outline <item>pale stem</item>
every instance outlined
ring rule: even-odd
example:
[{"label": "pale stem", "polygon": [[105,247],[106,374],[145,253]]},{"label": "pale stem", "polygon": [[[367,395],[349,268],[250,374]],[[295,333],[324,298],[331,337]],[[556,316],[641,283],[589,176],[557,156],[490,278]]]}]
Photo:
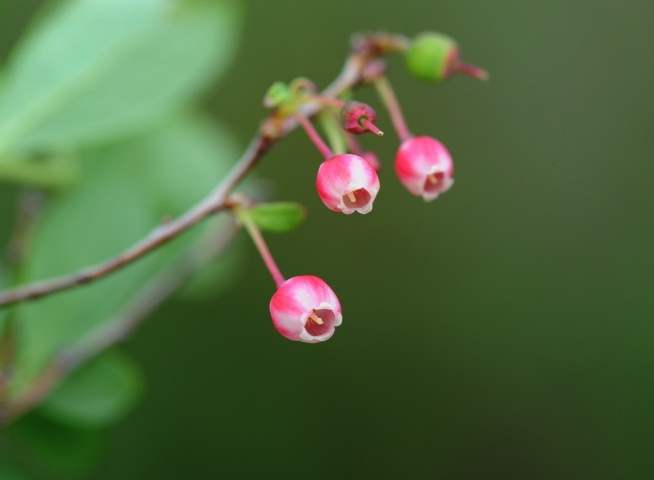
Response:
[{"label": "pale stem", "polygon": [[116,256],[98,264],[92,265],[71,274],[17,287],[0,293],[0,307],[31,299],[43,297],[59,291],[92,282],[124,267],[140,258],[176,237],[206,217],[225,208],[225,202],[233,189],[275,141],[259,135],[252,139],[250,144],[239,160],[219,185],[203,199],[180,217],[160,225],[135,244]]},{"label": "pale stem", "polygon": [[273,279],[277,286],[280,287],[285,281],[285,280],[264,240],[258,227],[247,210],[236,208],[235,210],[238,217],[241,221],[248,232],[261,256]]},{"label": "pale stem", "polygon": [[346,141],[344,137],[344,131],[341,129],[331,111],[325,110],[318,115],[318,119],[326,136],[327,136],[328,142],[334,154],[339,154],[346,153],[347,151]]},{"label": "pale stem", "polygon": [[382,101],[385,105],[401,143],[413,137],[408,128],[406,123],[398,101],[390,83],[386,77],[381,77],[374,81],[374,85]]},{"label": "pale stem", "polygon": [[308,118],[303,115],[299,113],[294,116],[299,122],[304,129],[310,139],[321,153],[326,160],[333,156],[333,153],[330,149],[322,139]]}]

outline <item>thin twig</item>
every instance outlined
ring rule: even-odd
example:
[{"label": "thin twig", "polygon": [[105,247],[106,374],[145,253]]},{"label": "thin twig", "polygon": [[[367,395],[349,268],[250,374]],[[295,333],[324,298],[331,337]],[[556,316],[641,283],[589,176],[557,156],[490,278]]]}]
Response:
[{"label": "thin twig", "polygon": [[[290,117],[280,121],[276,112],[273,112],[262,125],[244,153],[224,180],[205,198],[180,217],[156,228],[146,237],[114,258],[86,268],[71,274],[22,286],[0,293],[0,307],[48,295],[97,280],[135,261],[184,232],[211,214],[223,209],[228,196],[247,173],[273,144],[286,136],[298,126],[297,119]],[[404,37],[382,33],[376,33],[355,37],[353,43],[354,52],[348,58],[340,74],[322,93],[323,96],[335,97],[347,90],[356,87],[361,81],[361,71],[366,64],[377,56],[401,50],[407,42]],[[312,117],[325,107],[319,103],[313,102],[302,107],[300,112],[307,117]]]},{"label": "thin twig", "polygon": [[0,306],[4,306],[30,299],[34,299],[76,286],[94,281],[122,268],[140,258],[184,232],[210,214],[221,210],[228,195],[236,185],[260,157],[271,142],[262,136],[256,136],[239,161],[220,185],[203,200],[177,219],[164,223],[155,229],[146,237],[119,255],[109,260],[83,269],[72,274],[12,289],[0,294]]},{"label": "thin twig", "polygon": [[57,355],[54,359],[32,383],[28,390],[9,405],[4,415],[0,420],[0,426],[5,426],[23,414],[41,403],[55,387],[61,383],[65,377],[89,360],[107,349],[120,343],[130,336],[156,308],[181,287],[193,274],[223,251],[229,244],[237,230],[236,226],[233,222],[217,231],[204,236],[189,249],[183,259],[175,266],[145,286],[121,314],[106,322],[78,345]]}]

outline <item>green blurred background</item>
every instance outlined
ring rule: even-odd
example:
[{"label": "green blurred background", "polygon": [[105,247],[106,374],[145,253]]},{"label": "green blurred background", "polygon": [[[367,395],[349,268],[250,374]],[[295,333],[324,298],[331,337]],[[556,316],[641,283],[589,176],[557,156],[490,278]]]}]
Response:
[{"label": "green blurred background", "polygon": [[[395,179],[391,163],[398,143],[381,108],[378,124],[389,133],[383,139],[364,138],[384,163],[381,192],[371,215],[346,217],[325,210],[315,193],[314,178],[320,159],[307,139],[297,132],[275,148],[256,171],[275,184],[275,198],[302,201],[310,214],[302,228],[290,235],[268,235],[270,245],[285,275],[314,274],[326,279],[340,297],[345,321],[328,343],[313,346],[286,341],[272,329],[267,304],[275,288],[252,246],[241,282],[226,294],[204,303],[168,302],[126,346],[145,370],[148,392],[133,414],[110,431],[107,453],[92,479],[256,478],[277,479],[422,478],[481,479],[654,478],[654,252],[652,132],[654,109],[654,3],[648,0],[553,0],[548,2],[488,1],[435,2],[383,1],[250,1],[240,53],[228,74],[203,97],[203,108],[226,121],[244,145],[265,114],[260,101],[270,83],[305,75],[324,86],[340,69],[352,32],[381,29],[412,35],[426,29],[446,32],[461,42],[463,58],[488,69],[492,79],[487,84],[459,76],[441,87],[418,83],[403,70],[400,59],[392,59],[390,75],[413,132],[437,137],[449,147],[456,165],[455,188],[432,204],[408,195]],[[0,34],[2,60],[43,1],[3,0]],[[0,184],[0,226],[9,224],[17,187]],[[364,91],[357,98],[379,105],[372,92]]]}]

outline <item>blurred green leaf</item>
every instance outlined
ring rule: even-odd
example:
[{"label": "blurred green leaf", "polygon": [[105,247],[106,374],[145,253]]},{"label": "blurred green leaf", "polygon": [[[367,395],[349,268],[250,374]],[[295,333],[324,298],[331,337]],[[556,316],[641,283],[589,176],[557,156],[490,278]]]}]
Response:
[{"label": "blurred green leaf", "polygon": [[241,7],[236,1],[184,2],[169,0],[69,0],[63,2],[35,25],[14,52],[0,81],[0,162],[13,162],[12,155],[93,145],[125,137],[152,127],[185,104],[225,69],[234,52],[237,41]]},{"label": "blurred green leaf", "polygon": [[16,468],[13,464],[4,459],[5,458],[0,457],[0,479],[5,480],[28,480],[30,477],[23,473],[20,469]]},{"label": "blurred green leaf", "polygon": [[[58,475],[78,475],[86,472],[96,463],[102,452],[104,442],[102,432],[95,430],[77,429],[62,425],[33,413],[22,418],[6,430],[8,440],[17,445],[31,463],[40,470],[46,469]],[[0,476],[4,480],[5,476]]]},{"label": "blurred green leaf", "polygon": [[[187,116],[167,125],[162,129],[120,146],[87,152],[84,156],[82,181],[48,205],[36,229],[35,241],[25,269],[26,282],[73,272],[83,267],[112,257],[142,238],[166,216],[177,216],[204,197],[220,180],[237,157],[238,151],[230,137],[223,129],[199,117]],[[41,370],[50,358],[65,347],[76,344],[84,337],[119,314],[147,283],[171,266],[205,228],[205,224],[172,241],[139,261],[99,281],[21,306],[22,319],[21,346],[18,362],[17,394]]]},{"label": "blurred green leaf", "polygon": [[34,185],[43,188],[51,189],[54,188],[58,189],[67,187],[73,184],[78,177],[79,171],[79,167],[76,156],[68,152],[61,152],[42,158],[31,156],[4,162],[0,158],[0,178],[17,183]]},{"label": "blurred green leaf", "polygon": [[132,359],[122,352],[113,350],[100,355],[78,369],[65,380],[40,407],[40,412],[50,418],[72,426],[83,427],[100,427],[112,424],[124,417],[135,404],[142,392],[143,387],[141,371]]},{"label": "blurred green leaf", "polygon": [[267,231],[281,233],[290,231],[298,227],[304,220],[306,216],[306,210],[304,206],[300,204],[292,202],[277,202],[266,204],[259,204],[250,209],[250,213],[255,223],[262,229]]},{"label": "blurred green leaf", "polygon": [[291,92],[289,86],[282,82],[275,82],[271,86],[266,93],[264,97],[263,103],[264,107],[269,108],[277,107],[291,100]]},{"label": "blurred green leaf", "polygon": [[[0,259],[0,290],[4,290],[10,287],[10,274],[5,264]],[[0,310],[0,332],[2,332],[7,314],[10,309],[4,308]]]}]

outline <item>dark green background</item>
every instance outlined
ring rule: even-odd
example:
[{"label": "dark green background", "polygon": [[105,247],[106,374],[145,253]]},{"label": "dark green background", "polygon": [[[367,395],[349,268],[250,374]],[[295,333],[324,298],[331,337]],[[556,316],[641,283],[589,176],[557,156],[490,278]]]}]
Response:
[{"label": "dark green background", "polygon": [[[259,103],[270,83],[306,75],[322,86],[339,71],[351,32],[380,28],[412,35],[428,28],[446,32],[461,41],[463,57],[490,70],[490,83],[460,77],[443,86],[424,85],[410,78],[396,58],[389,73],[414,133],[436,136],[449,147],[456,165],[456,184],[449,193],[430,205],[407,194],[395,179],[391,163],[398,144],[385,114],[378,121],[388,136],[364,139],[383,161],[382,189],[371,215],[346,217],[325,210],[315,193],[314,180],[320,157],[305,137],[296,132],[265,159],[257,173],[275,182],[278,199],[302,201],[310,209],[307,223],[294,234],[268,238],[285,275],[314,274],[327,280],[342,300],[345,321],[328,343],[312,346],[285,341],[272,329],[267,306],[275,287],[253,249],[241,282],[230,293],[205,304],[167,303],[127,346],[147,372],[148,394],[135,413],[111,431],[108,452],[94,479],[258,478],[267,479],[404,478],[491,479],[654,478],[654,196],[653,127],[654,103],[654,2],[595,0],[421,2],[417,1],[250,1],[240,56],[228,75],[204,99],[204,107],[227,121],[245,144],[265,113]],[[0,32],[2,59],[41,1],[4,0]],[[0,185],[0,224],[8,225],[15,187]],[[359,98],[380,105],[370,91]]]}]

